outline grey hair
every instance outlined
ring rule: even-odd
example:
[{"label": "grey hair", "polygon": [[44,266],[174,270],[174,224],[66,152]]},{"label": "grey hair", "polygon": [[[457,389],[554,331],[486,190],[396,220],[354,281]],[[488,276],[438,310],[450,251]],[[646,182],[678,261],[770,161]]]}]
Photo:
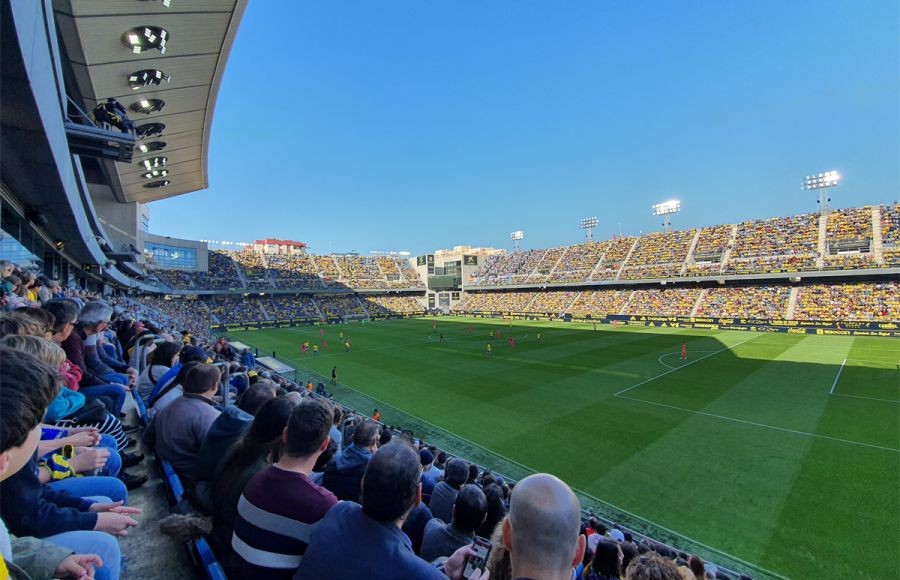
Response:
[{"label": "grey hair", "polygon": [[81,309],[78,316],[79,322],[86,326],[95,326],[102,322],[109,322],[113,313],[113,309],[108,303],[101,301],[89,301]]}]

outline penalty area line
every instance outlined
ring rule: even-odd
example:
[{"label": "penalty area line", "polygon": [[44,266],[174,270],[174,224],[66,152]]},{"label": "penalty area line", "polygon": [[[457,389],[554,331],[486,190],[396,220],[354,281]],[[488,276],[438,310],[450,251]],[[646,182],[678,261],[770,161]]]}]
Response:
[{"label": "penalty area line", "polygon": [[681,411],[713,418],[745,424],[794,434],[824,439],[849,444],[872,448],[895,453],[900,453],[900,449],[834,437],[776,426],[711,413],[637,398],[619,395],[615,395],[620,398],[632,401]]},{"label": "penalty area line", "polygon": [[[613,394],[613,396],[619,396],[631,390],[644,385],[669,374],[716,355],[717,354],[730,350],[757,338],[760,335],[757,335],[731,346],[726,347],[712,352],[702,357],[698,358],[678,367],[671,368],[671,370],[667,371],[624,389]],[[666,367],[665,363],[661,363]]]},{"label": "penalty area line", "polygon": [[842,363],[838,371],[830,391],[830,394],[835,394],[834,392],[837,385],[840,377],[845,365],[846,365],[847,359],[845,358]]}]

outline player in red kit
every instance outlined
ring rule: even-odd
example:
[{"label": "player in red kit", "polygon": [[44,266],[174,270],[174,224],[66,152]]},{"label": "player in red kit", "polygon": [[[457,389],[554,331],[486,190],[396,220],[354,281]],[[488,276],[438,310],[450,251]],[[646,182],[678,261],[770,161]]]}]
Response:
[{"label": "player in red kit", "polygon": [[686,360],[687,358],[687,348],[686,343],[682,343],[681,348],[681,360]]}]

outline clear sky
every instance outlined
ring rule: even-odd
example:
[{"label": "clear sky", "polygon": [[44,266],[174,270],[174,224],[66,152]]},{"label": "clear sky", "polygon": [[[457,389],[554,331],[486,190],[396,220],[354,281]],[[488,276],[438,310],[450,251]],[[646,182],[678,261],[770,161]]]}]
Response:
[{"label": "clear sky", "polygon": [[525,230],[524,248],[558,246],[580,240],[577,219],[595,215],[601,220],[595,238],[660,229],[659,219],[650,215],[651,204],[675,197],[684,205],[672,224],[680,228],[815,211],[816,195],[798,188],[803,175],[837,168],[845,179],[832,195],[834,207],[891,202],[900,198],[900,17],[897,0],[513,1],[249,1],[218,96],[209,154],[209,189],[151,205],[151,230],[158,234],[197,239],[247,241],[268,236],[306,241],[314,253],[407,249],[415,254],[460,244],[510,247],[509,231]]}]

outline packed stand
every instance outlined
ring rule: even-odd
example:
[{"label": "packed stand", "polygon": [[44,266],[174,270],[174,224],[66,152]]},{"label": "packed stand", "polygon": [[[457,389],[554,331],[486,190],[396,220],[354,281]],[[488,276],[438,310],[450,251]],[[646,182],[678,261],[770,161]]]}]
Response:
[{"label": "packed stand", "polygon": [[276,288],[283,289],[295,288],[300,289],[311,289],[320,288],[321,284],[313,257],[308,255],[293,254],[295,255],[272,255],[267,257],[268,268],[267,274],[273,281]]},{"label": "packed stand", "polygon": [[408,260],[404,259],[398,259],[396,261],[401,272],[404,283],[404,287],[415,288],[424,287],[424,282],[416,269],[412,266]]},{"label": "packed stand", "polygon": [[348,316],[365,316],[366,313],[358,298],[352,294],[340,294],[336,295],[318,295],[314,298],[323,316],[330,318]]},{"label": "packed stand", "polygon": [[729,273],[750,273],[774,271],[798,271],[816,268],[818,257],[818,243],[819,214],[803,214],[790,217],[745,222],[739,223],[734,247],[725,271]]},{"label": "packed stand", "polygon": [[561,315],[565,313],[573,303],[579,292],[575,291],[551,291],[547,292],[539,292],[535,294],[533,299],[526,308],[525,312],[557,315]]},{"label": "packed stand", "polygon": [[655,232],[639,237],[636,245],[629,258],[626,266],[619,279],[642,279],[679,276],[687,258],[688,252],[696,234],[696,229],[668,232]]},{"label": "packed stand", "polygon": [[307,295],[280,295],[268,297],[264,302],[263,306],[270,319],[275,320],[310,319],[318,319],[320,314],[313,298]]},{"label": "packed stand", "polygon": [[208,307],[211,313],[213,322],[217,322],[221,324],[241,324],[253,322],[266,319],[262,308],[263,300],[246,298],[242,296],[215,296],[208,303]]},{"label": "packed stand", "polygon": [[468,293],[463,300],[454,307],[454,311],[461,312],[523,312],[528,304],[535,295],[534,293],[522,292],[496,292],[494,293]]},{"label": "packed stand", "polygon": [[721,287],[707,289],[696,312],[696,316],[766,319],[780,319],[785,317],[787,307],[790,294],[790,288],[786,286],[750,286],[746,287]]},{"label": "packed stand", "polygon": [[161,282],[167,286],[175,290],[188,290],[194,288],[194,283],[189,273],[180,270],[158,269],[152,269],[151,271],[157,278]]},{"label": "packed stand", "polygon": [[581,292],[570,308],[568,312],[575,316],[589,316],[593,318],[603,317],[609,315],[620,314],[623,310],[632,292],[629,290],[586,290]]},{"label": "packed stand", "polygon": [[544,283],[548,281],[551,273],[562,259],[569,247],[560,247],[558,248],[552,248],[547,250],[538,264],[535,271],[528,280],[528,283]]},{"label": "packed stand", "polygon": [[832,285],[814,284],[803,286],[799,289],[799,293],[793,317],[802,320],[843,320],[866,321],[900,321],[900,283],[892,282],[836,284]]},{"label": "packed stand", "polygon": [[246,249],[236,252],[228,252],[228,254],[242,271],[247,282],[248,289],[253,290],[265,290],[270,288],[271,284],[267,276],[267,262],[266,257],[263,253],[255,251],[251,249]]},{"label": "packed stand", "polygon": [[210,313],[205,304],[201,301],[186,299],[166,299],[162,297],[149,295],[141,295],[132,300],[128,300],[128,306],[135,309],[139,319],[156,321],[173,331],[188,330],[190,334],[204,340],[209,339],[209,330],[211,323]]},{"label": "packed stand", "polygon": [[475,285],[504,285],[523,284],[537,267],[547,250],[528,250],[489,256],[473,275]]},{"label": "packed stand", "polygon": [[364,297],[364,305],[369,314],[375,316],[386,316],[398,314],[424,314],[424,309],[418,298],[411,296],[385,295],[372,295]]},{"label": "packed stand", "polygon": [[859,207],[832,211],[827,217],[826,238],[826,251],[824,265],[826,269],[851,269],[871,267],[875,265],[871,252],[873,235],[872,220],[872,206]]},{"label": "packed stand", "polygon": [[597,242],[592,241],[568,247],[563,257],[556,267],[550,274],[547,281],[551,283],[582,282],[588,281],[595,266],[599,263],[611,242],[607,241]]},{"label": "packed stand", "polygon": [[590,280],[611,280],[617,278],[629,254],[637,239],[632,237],[615,238],[610,242],[599,266],[593,274]]},{"label": "packed stand", "polygon": [[196,272],[191,273],[197,289],[239,289],[244,287],[239,277],[236,264],[229,254],[223,251],[208,251],[208,272]]},{"label": "packed stand", "polygon": [[386,283],[374,257],[352,256],[340,256],[334,258],[338,263],[343,274],[341,281],[348,286],[352,288],[363,288],[368,289],[385,287]]},{"label": "packed stand", "polygon": [[730,225],[722,225],[700,229],[691,262],[685,267],[684,276],[705,276],[717,274],[721,272],[723,257],[729,245],[734,227]]},{"label": "packed stand", "polygon": [[894,204],[881,207],[883,255],[884,265],[891,267],[900,266],[900,204]]},{"label": "packed stand", "polygon": [[639,289],[634,291],[625,308],[627,314],[661,316],[689,316],[701,293],[700,288],[667,288],[665,289]]},{"label": "packed stand", "polygon": [[337,262],[333,256],[329,255],[315,255],[313,257],[323,285],[327,287],[340,285],[339,280],[342,274]]}]

